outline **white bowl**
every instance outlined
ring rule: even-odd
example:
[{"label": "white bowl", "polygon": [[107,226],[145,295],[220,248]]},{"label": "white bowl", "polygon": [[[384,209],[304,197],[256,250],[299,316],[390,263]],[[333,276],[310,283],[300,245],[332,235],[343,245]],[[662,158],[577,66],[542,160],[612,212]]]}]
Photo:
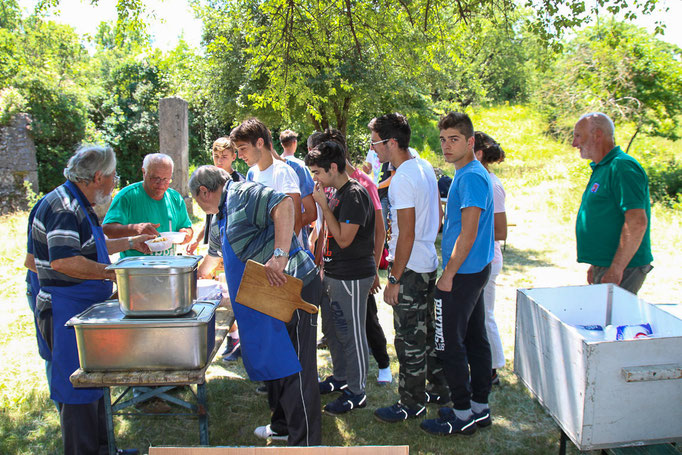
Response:
[{"label": "white bowl", "polygon": [[171,242],[176,244],[180,244],[185,240],[186,234],[185,232],[161,232],[160,235],[161,236],[171,240]]},{"label": "white bowl", "polygon": [[156,238],[145,241],[148,246],[152,252],[158,252],[167,250],[171,247],[173,243],[170,239],[162,236]]}]

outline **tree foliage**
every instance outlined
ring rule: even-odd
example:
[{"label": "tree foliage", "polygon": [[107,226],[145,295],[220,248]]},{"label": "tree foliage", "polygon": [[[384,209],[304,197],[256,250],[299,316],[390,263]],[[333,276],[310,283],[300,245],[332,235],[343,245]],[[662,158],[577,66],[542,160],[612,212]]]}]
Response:
[{"label": "tree foliage", "polygon": [[682,49],[657,39],[643,29],[621,22],[609,21],[605,24],[590,27],[581,32],[567,46],[567,50],[557,61],[548,73],[545,81],[537,95],[539,108],[543,111],[547,119],[558,128],[571,126],[577,116],[588,111],[601,111],[610,115],[616,121],[635,122],[638,131],[673,138],[677,138],[682,106]]}]

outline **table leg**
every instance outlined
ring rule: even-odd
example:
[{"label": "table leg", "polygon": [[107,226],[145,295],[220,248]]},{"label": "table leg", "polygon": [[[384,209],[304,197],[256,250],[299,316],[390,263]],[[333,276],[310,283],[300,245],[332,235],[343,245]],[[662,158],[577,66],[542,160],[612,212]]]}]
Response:
[{"label": "table leg", "polygon": [[200,439],[200,444],[205,446],[209,445],[208,419],[207,402],[207,396],[205,388],[205,383],[197,384],[197,395],[198,407],[197,411],[199,423]]},{"label": "table leg", "polygon": [[113,415],[111,403],[111,391],[109,387],[103,387],[104,395],[105,412],[107,431],[108,447],[109,455],[116,455],[117,453],[116,445],[115,441],[113,421]]},{"label": "table leg", "polygon": [[567,437],[564,431],[560,429],[560,438],[559,451],[559,455],[565,455],[566,453]]}]

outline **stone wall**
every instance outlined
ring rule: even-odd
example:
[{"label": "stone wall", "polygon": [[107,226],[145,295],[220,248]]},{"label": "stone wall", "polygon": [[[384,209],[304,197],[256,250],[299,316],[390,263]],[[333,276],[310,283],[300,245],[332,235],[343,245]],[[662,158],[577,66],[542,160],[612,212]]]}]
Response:
[{"label": "stone wall", "polygon": [[25,181],[29,184],[33,192],[38,193],[38,170],[35,145],[30,135],[31,129],[31,117],[27,114],[17,114],[10,120],[10,125],[0,127],[0,215],[17,210],[24,210],[28,208],[28,204],[26,196]]}]

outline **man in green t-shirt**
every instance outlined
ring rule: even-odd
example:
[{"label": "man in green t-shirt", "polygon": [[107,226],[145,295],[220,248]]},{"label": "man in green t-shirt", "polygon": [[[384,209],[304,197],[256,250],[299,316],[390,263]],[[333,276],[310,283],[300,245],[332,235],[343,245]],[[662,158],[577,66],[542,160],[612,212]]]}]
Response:
[{"label": "man in green t-shirt", "polygon": [[[161,232],[173,231],[186,233],[184,243],[191,240],[193,232],[184,200],[178,192],[169,188],[172,178],[174,164],[169,155],[159,153],[145,155],[142,167],[143,181],[129,185],[121,190],[115,197],[103,221],[103,231],[110,238],[117,238],[142,234],[148,234],[157,235]],[[121,252],[121,258],[142,255],[138,251],[131,249]],[[173,247],[161,252],[151,253],[155,255],[172,255],[176,253]]]},{"label": "man in green t-shirt", "polygon": [[603,113],[590,113],[582,116],[576,124],[574,130],[573,146],[579,149],[582,158],[591,160],[592,174],[583,195],[576,223],[576,230],[578,262],[590,264],[587,274],[588,284],[613,283],[635,294],[639,291],[651,267],[652,259],[650,237],[650,200],[647,175],[639,163],[632,157],[624,153],[619,146],[615,146],[613,121]]}]

